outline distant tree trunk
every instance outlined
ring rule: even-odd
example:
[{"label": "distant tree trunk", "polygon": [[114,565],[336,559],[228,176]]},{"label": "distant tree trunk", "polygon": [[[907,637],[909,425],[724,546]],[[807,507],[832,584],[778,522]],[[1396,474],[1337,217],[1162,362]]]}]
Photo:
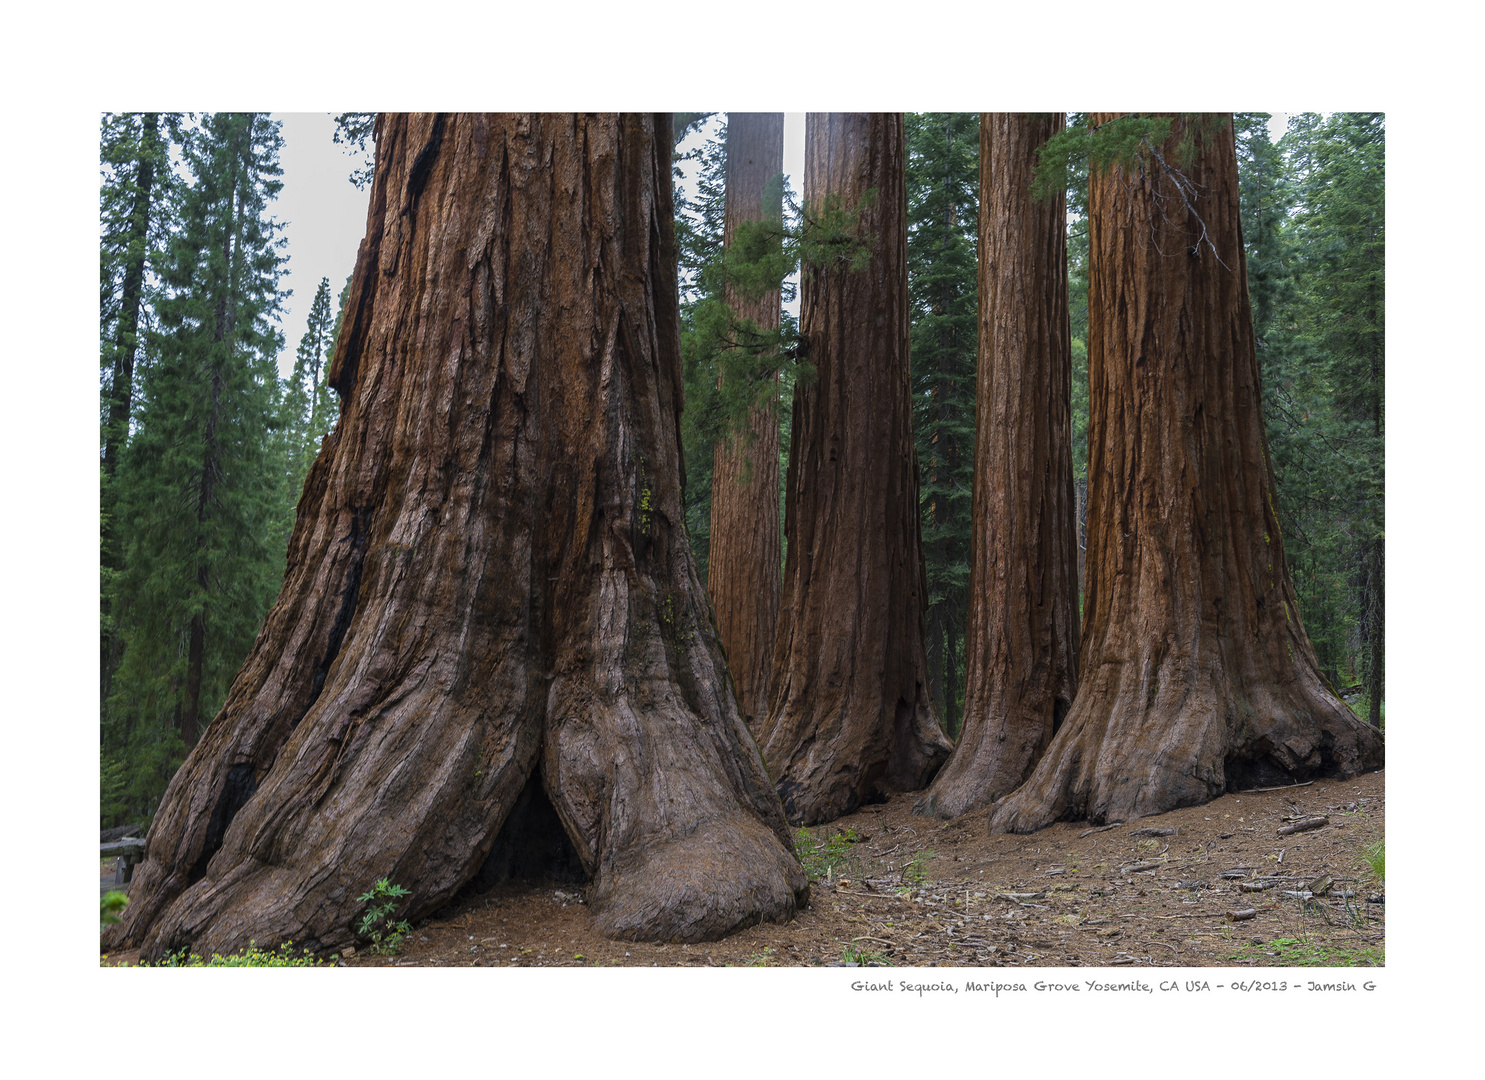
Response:
[{"label": "distant tree trunk", "polygon": [[1366,690],[1368,702],[1368,721],[1372,727],[1380,730],[1382,723],[1382,706],[1384,694],[1385,653],[1384,649],[1385,613],[1385,579],[1384,537],[1375,537],[1367,547],[1365,575],[1366,586],[1363,590],[1363,612],[1362,625],[1367,639]]},{"label": "distant tree trunk", "polygon": [[699,940],[793,913],[808,894],[779,803],[736,706],[682,525],[679,489],[680,368],[668,115],[382,115],[368,222],[330,375],[343,409],[308,476],[289,550],[286,583],[220,713],[173,780],[156,816],[125,920],[105,942],[114,948],[138,943],[149,958],[187,945],[204,952],[286,940],[318,951],[352,944],[360,894],[382,877],[412,890],[398,917],[419,918],[444,904],[480,871],[516,801],[535,774],[590,880],[589,899],[599,931],[620,938]]},{"label": "distant tree trunk", "polygon": [[916,457],[911,428],[907,293],[903,122],[900,114],[810,114],[807,121],[805,212],[816,212],[827,193],[840,196],[848,207],[873,190],[876,198],[861,214],[857,231],[874,245],[870,264],[857,273],[838,260],[804,270],[800,326],[816,376],[796,389],[787,486],[787,557],[768,717],[760,742],[790,821],[809,824],[830,820],[893,791],[924,787],[952,748],[933,714],[924,644],[926,588],[919,525]]},{"label": "distant tree trunk", "polygon": [[[959,686],[955,668],[956,652],[956,620],[963,597],[961,589],[955,587],[938,607],[938,620],[929,617],[930,631],[927,639],[942,649],[941,665],[930,665],[930,683],[936,680],[941,684],[933,688],[935,701],[942,701],[941,726],[952,737],[959,729],[960,723],[955,711]],[[960,464],[959,446],[956,439],[949,437],[956,419],[956,410],[947,391],[959,360],[954,344],[955,330],[946,322],[940,326],[938,335],[940,383],[935,392],[940,459],[946,477],[956,477]],[[956,207],[953,198],[952,172],[946,168],[942,184],[945,198],[943,229],[938,247],[940,259],[947,265],[950,239],[955,227]],[[940,507],[936,501],[931,506],[937,538],[935,548],[936,566],[947,567],[952,559],[948,529],[950,515],[947,506]],[[939,314],[948,315],[954,301],[955,281],[949,274],[943,274],[937,299]],[[945,152],[953,146],[953,124],[945,123]]]},{"label": "distant tree trunk", "polygon": [[[755,730],[761,725],[767,702],[780,593],[779,423],[776,410],[755,407],[750,413],[748,438],[718,441],[714,451],[708,570],[708,588],[743,718]],[[782,171],[783,113],[729,113],[728,117],[725,186],[724,247],[731,247],[738,224],[778,214],[777,210],[763,205],[764,185]],[[761,331],[779,328],[781,297],[777,289],[753,299],[729,285],[725,299],[738,316],[753,321]]]},{"label": "distant tree trunk", "polygon": [[[118,571],[121,564],[114,518],[117,497],[112,482],[116,474],[121,450],[128,437],[133,401],[134,370],[138,354],[139,329],[144,293],[144,279],[148,252],[155,164],[159,154],[158,113],[146,113],[141,116],[140,142],[126,246],[129,254],[123,273],[120,308],[113,341],[113,359],[107,396],[108,410],[103,436],[102,458],[100,564],[104,571]],[[118,640],[111,626],[112,595],[106,589],[101,602],[104,627],[100,642],[101,697],[106,701],[110,693],[113,672],[118,660]]]},{"label": "distant tree trunk", "polygon": [[[1367,544],[1362,626],[1366,635],[1368,647],[1366,691],[1368,700],[1368,721],[1373,728],[1381,730],[1385,676],[1385,536],[1377,535]],[[1369,402],[1374,437],[1380,450],[1384,437],[1382,413],[1383,386],[1382,359],[1382,334],[1373,334],[1369,368]],[[1380,312],[1383,307],[1374,288],[1366,290],[1371,310]],[[1386,520],[1381,492],[1375,494],[1377,522],[1381,524]]]},{"label": "distant tree trunk", "polygon": [[1028,832],[1060,819],[1120,820],[1205,802],[1231,789],[1286,783],[1325,773],[1348,776],[1383,763],[1382,741],[1338,700],[1322,677],[1299,619],[1273,500],[1274,482],[1259,408],[1260,392],[1239,220],[1238,181],[1232,124],[1193,131],[1178,119],[1161,154],[1171,164],[1184,135],[1196,138],[1184,198],[1171,174],[1151,159],[1143,170],[1111,168],[1090,177],[1090,371],[1088,552],[1079,691],[1070,714],[1027,782],[992,809],[991,830]]},{"label": "distant tree trunk", "polygon": [[141,118],[140,147],[128,237],[129,258],[124,269],[120,310],[115,334],[113,363],[108,394],[109,410],[102,461],[105,475],[111,478],[116,471],[120,448],[127,439],[132,401],[134,368],[138,352],[139,325],[144,289],[144,277],[151,219],[151,203],[156,158],[159,154],[158,113],[144,113]]},{"label": "distant tree trunk", "polygon": [[956,666],[957,652],[957,636],[951,619],[945,619],[943,628],[942,687],[944,706],[941,726],[951,739],[955,736],[961,725],[956,709],[956,701],[959,685]]},{"label": "distant tree trunk", "polygon": [[[210,571],[206,540],[207,523],[213,510],[215,484],[221,468],[217,430],[221,415],[224,353],[231,350],[232,325],[238,298],[234,295],[237,285],[233,267],[234,226],[241,221],[243,194],[240,185],[249,181],[236,175],[242,154],[239,148],[232,155],[234,183],[228,186],[228,211],[222,244],[223,279],[215,313],[215,323],[212,341],[209,404],[204,428],[202,466],[197,499],[196,520],[199,531],[196,547],[196,585],[203,600],[190,620],[184,693],[178,719],[178,730],[184,745],[189,748],[195,745],[200,735],[200,713],[207,627],[207,612],[204,598],[210,594]],[[248,113],[246,123],[239,135],[239,140],[250,140],[254,116]]]},{"label": "distant tree trunk", "polygon": [[1073,701],[1077,683],[1076,529],[1071,456],[1071,353],[1067,298],[1064,197],[1034,204],[1029,191],[1040,145],[1064,127],[1061,114],[983,114],[981,119],[978,401],[969,613],[966,638],[966,697],[962,737],[922,803],[922,811],[950,818],[989,804],[1019,786],[1046,748]]},{"label": "distant tree trunk", "polygon": [[1077,517],[1077,571],[1078,597],[1082,596],[1085,588],[1086,566],[1088,485],[1086,476],[1075,482],[1075,498]]}]

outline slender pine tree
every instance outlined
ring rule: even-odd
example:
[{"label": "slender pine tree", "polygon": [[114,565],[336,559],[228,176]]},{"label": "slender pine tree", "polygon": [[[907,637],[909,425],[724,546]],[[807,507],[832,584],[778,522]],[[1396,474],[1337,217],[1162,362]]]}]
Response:
[{"label": "slender pine tree", "polygon": [[1329,499],[1333,534],[1355,612],[1349,644],[1366,697],[1369,722],[1380,727],[1384,692],[1385,434],[1385,122],[1381,113],[1339,113],[1297,124],[1289,151],[1297,166],[1298,205],[1292,219],[1296,242],[1298,287],[1304,306],[1299,323],[1303,337],[1321,356],[1316,381],[1324,407],[1323,443],[1334,468],[1335,484]]},{"label": "slender pine tree", "polygon": [[1383,283],[1383,125],[1378,114],[1295,115],[1277,145],[1270,138],[1266,113],[1236,116],[1245,249],[1257,347],[1263,378],[1263,410],[1277,482],[1276,501],[1302,620],[1324,673],[1336,686],[1361,683],[1372,723],[1380,724],[1383,626]]},{"label": "slender pine tree", "polygon": [[163,238],[168,236],[176,192],[169,163],[169,149],[180,118],[173,114],[104,114],[101,131],[100,240],[100,455],[100,543],[101,687],[106,698],[121,648],[113,619],[114,595],[120,562],[116,530],[116,474],[136,403],[136,369],[144,362],[144,330],[150,322]]},{"label": "slender pine tree", "polygon": [[906,114],[909,295],[913,384],[913,427],[920,467],[920,513],[927,584],[926,643],[932,696],[946,731],[957,733],[964,691],[963,664],[969,571],[976,404],[976,224],[978,219],[979,115],[975,113]]},{"label": "slender pine tree", "polygon": [[339,318],[332,308],[329,278],[322,278],[308,314],[306,330],[298,346],[295,365],[284,395],[286,406],[285,418],[297,438],[296,454],[298,486],[302,486],[303,478],[319,449],[320,441],[333,425],[335,414],[335,398],[327,379],[334,330]]},{"label": "slender pine tree", "polygon": [[[725,122],[699,146],[676,156],[676,160],[696,160],[700,167],[694,194],[688,194],[681,182],[680,168],[675,169],[674,200],[681,305],[682,349],[685,407],[680,421],[683,452],[683,503],[687,535],[703,582],[709,574],[711,494],[716,429],[720,426],[716,388],[717,373],[710,333],[704,327],[708,313],[721,304],[719,274],[707,271],[720,262],[723,243],[726,127]],[[678,140],[701,123],[701,114],[676,114],[675,131]]]},{"label": "slender pine tree", "polygon": [[279,126],[262,114],[209,114],[186,142],[184,158],[195,180],[184,196],[180,223],[161,271],[165,292],[158,304],[157,359],[145,374],[136,430],[120,468],[120,531],[125,561],[118,588],[126,650],[108,706],[114,746],[135,758],[131,794],[136,811],[159,795],[171,772],[225,696],[228,681],[248,650],[280,581],[283,554],[268,543],[281,489],[281,469],[272,450],[279,406],[276,360],[282,336],[271,322],[280,305],[279,225],[267,217],[268,202],[278,191]]}]

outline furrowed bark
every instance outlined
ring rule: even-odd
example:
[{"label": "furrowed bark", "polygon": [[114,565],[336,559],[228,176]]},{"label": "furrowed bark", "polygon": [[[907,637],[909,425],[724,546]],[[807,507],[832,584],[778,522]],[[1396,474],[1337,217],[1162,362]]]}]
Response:
[{"label": "furrowed bark", "polygon": [[[1230,119],[1195,131],[1195,154],[1183,171],[1191,185],[1184,198],[1173,177],[1150,155],[1145,167],[1112,168],[1090,179],[1090,405],[1088,542],[1079,691],[1072,711],[1026,783],[992,809],[991,830],[1027,832],[1060,819],[1125,820],[1207,801],[1227,790],[1292,782],[1318,775],[1348,776],[1383,764],[1382,740],[1337,699],[1321,674],[1301,623],[1284,556],[1273,498],[1274,482],[1260,411],[1259,381],[1241,240],[1235,151]],[[1160,156],[1172,164],[1189,121],[1177,119]]]},{"label": "furrowed bark", "polygon": [[360,894],[383,876],[412,890],[399,916],[415,919],[441,906],[477,873],[534,770],[591,880],[589,900],[598,926],[611,937],[708,940],[763,919],[787,919],[808,895],[779,804],[733,698],[681,522],[679,337],[671,208],[669,115],[381,115],[377,121],[378,166],[363,240],[329,379],[341,395],[341,417],[309,473],[290,547],[286,584],[222,710],[173,780],[157,815],[126,919],[105,941],[155,957],[182,947],[218,952],[288,939],[317,951],[352,944]]},{"label": "furrowed bark", "polygon": [[854,206],[870,191],[875,197],[860,215],[857,235],[873,244],[870,264],[855,272],[838,260],[806,269],[801,284],[801,326],[815,378],[796,389],[786,507],[788,546],[768,717],[760,742],[791,822],[810,824],[833,819],[893,790],[915,790],[925,785],[952,749],[933,712],[923,641],[926,593],[919,523],[916,458],[911,431],[903,124],[900,114],[810,114],[807,121],[805,212],[816,214],[827,192]]},{"label": "furrowed bark", "polygon": [[1071,458],[1071,357],[1065,265],[1065,208],[1063,195],[1039,204],[1029,194],[1039,146],[1063,128],[1063,117],[1053,114],[981,114],[980,329],[970,602],[966,641],[965,719],[961,738],[919,808],[924,812],[950,818],[984,806],[1018,788],[1045,750],[1074,699],[1077,684],[1076,531]]},{"label": "furrowed bark", "polygon": [[[747,436],[717,442],[714,452],[708,571],[708,588],[742,716],[757,731],[766,709],[780,594],[779,418],[773,409],[757,408],[750,411]],[[764,186],[782,170],[783,113],[728,113],[723,246],[731,248],[738,224],[770,217],[776,212],[763,205]],[[754,298],[729,285],[725,299],[739,318],[750,320],[761,330],[776,330],[780,324],[781,296],[777,289]]]}]

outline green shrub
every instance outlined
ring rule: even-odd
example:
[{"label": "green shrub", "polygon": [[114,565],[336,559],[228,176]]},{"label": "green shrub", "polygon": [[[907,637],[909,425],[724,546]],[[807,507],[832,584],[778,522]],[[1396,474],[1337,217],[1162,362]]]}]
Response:
[{"label": "green shrub", "polygon": [[1385,946],[1362,946],[1354,948],[1301,938],[1281,937],[1262,945],[1245,945],[1228,959],[1241,960],[1253,959],[1266,966],[1323,967],[1364,967],[1385,965]]},{"label": "green shrub", "polygon": [[1385,840],[1379,840],[1365,849],[1364,848],[1363,857],[1369,867],[1379,880],[1385,880]]},{"label": "green shrub", "polygon": [[370,891],[358,897],[356,901],[369,904],[356,931],[359,936],[370,941],[373,952],[384,955],[391,955],[399,951],[404,938],[412,929],[408,920],[394,920],[394,913],[400,899],[410,895],[410,891],[383,878],[376,882]]},{"label": "green shrub", "polygon": [[841,956],[841,962],[848,965],[864,967],[874,964],[878,966],[893,966],[890,960],[883,952],[866,949],[852,943],[844,947]]},{"label": "green shrub", "polygon": [[826,839],[820,839],[808,829],[802,828],[795,833],[795,851],[811,882],[831,879],[838,876],[838,872],[853,856],[853,845],[860,842],[861,838],[853,829],[847,828]]},{"label": "green shrub", "polygon": [[100,929],[121,922],[120,913],[129,902],[127,895],[117,890],[111,890],[101,896],[100,905]]},{"label": "green shrub", "polygon": [[229,955],[213,954],[209,959],[184,949],[166,957],[156,964],[144,962],[134,965],[123,964],[117,966],[186,968],[213,967],[306,967],[320,966],[322,962],[307,953],[296,955],[291,942],[285,942],[276,949],[260,949],[254,940],[246,949]]},{"label": "green shrub", "polygon": [[215,954],[205,959],[196,954],[183,951],[168,957],[156,966],[165,967],[312,967],[321,963],[309,954],[295,955],[291,942],[284,942],[275,950],[260,949],[254,941],[246,949],[230,955]]},{"label": "green shrub", "polygon": [[925,849],[916,853],[904,864],[902,872],[904,879],[914,885],[920,885],[927,880],[926,864],[937,857],[936,852],[931,849]]}]

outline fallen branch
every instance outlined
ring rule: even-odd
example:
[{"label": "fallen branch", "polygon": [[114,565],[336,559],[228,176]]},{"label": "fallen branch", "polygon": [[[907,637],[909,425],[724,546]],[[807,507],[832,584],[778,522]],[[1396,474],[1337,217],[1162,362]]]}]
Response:
[{"label": "fallen branch", "polygon": [[1164,867],[1166,863],[1158,861],[1152,861],[1150,862],[1139,862],[1122,867],[1119,872],[1122,875],[1127,875],[1132,873],[1152,870]]},{"label": "fallen branch", "polygon": [[1315,896],[1323,896],[1329,891],[1334,883],[1334,880],[1327,874],[1321,874],[1320,876],[1307,883],[1305,888]]},{"label": "fallen branch", "polygon": [[1146,827],[1131,832],[1128,836],[1135,837],[1159,837],[1176,835],[1177,830],[1174,828],[1164,828]]},{"label": "fallen branch", "polygon": [[1282,826],[1277,830],[1278,835],[1285,836],[1300,832],[1309,831],[1321,828],[1329,824],[1328,817],[1320,815],[1301,819],[1290,824]]},{"label": "fallen branch", "polygon": [[1250,920],[1256,917],[1257,913],[1256,909],[1249,908],[1229,911],[1225,914],[1228,921],[1243,921]]},{"label": "fallen branch", "polygon": [[1265,787],[1245,790],[1234,794],[1246,794],[1284,790],[1311,785],[1316,782],[1313,780],[1290,785],[1284,785],[1273,787]]},{"label": "fallen branch", "polygon": [[1100,827],[1091,828],[1080,833],[1078,839],[1081,839],[1093,834],[1111,830],[1120,826],[1124,822],[1116,822]]},{"label": "fallen branch", "polygon": [[1199,913],[1188,913],[1172,915],[1160,915],[1152,917],[1159,919],[1181,919],[1204,918],[1217,918],[1216,913],[1205,912]]}]

